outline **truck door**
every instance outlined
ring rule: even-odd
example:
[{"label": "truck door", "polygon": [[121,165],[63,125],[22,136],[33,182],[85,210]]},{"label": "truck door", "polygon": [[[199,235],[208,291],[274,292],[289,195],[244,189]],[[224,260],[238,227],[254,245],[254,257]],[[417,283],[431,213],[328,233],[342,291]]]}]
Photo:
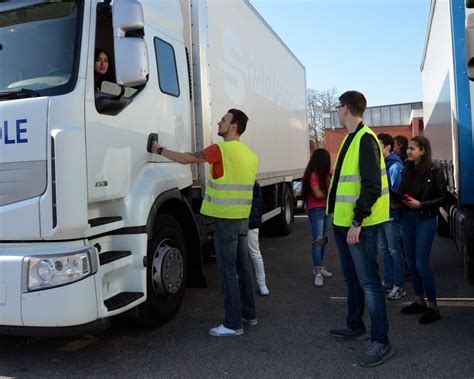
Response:
[{"label": "truck door", "polygon": [[[91,22],[89,58],[86,103],[86,136],[88,171],[88,189],[89,203],[126,197],[140,170],[147,162],[164,160],[164,158],[150,155],[146,150],[146,141],[150,133],[159,133],[160,143],[170,148],[183,151],[191,151],[191,131],[189,95],[187,84],[186,56],[184,46],[146,25],[144,30],[137,31],[136,37],[145,39],[148,52],[149,66],[148,82],[134,87],[122,87],[117,84],[114,70],[115,64],[114,47],[112,24],[112,15],[109,8],[98,3],[95,23]],[[104,50],[108,55],[109,70],[99,81],[94,71],[97,50]],[[149,14],[147,8],[144,13]],[[160,59],[156,61],[158,54]]]}]

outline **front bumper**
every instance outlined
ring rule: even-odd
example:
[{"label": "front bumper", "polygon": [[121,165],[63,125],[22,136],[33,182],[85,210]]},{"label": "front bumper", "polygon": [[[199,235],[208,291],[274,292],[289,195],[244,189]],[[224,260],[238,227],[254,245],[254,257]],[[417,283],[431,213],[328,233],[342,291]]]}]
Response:
[{"label": "front bumper", "polygon": [[[85,245],[83,241],[68,241],[70,242],[46,243],[10,244],[0,244],[0,333],[12,334],[12,331],[31,328],[40,330],[46,328],[80,328],[98,321],[98,311],[95,276],[92,275],[76,282],[57,287],[27,293],[25,284],[27,273],[23,264],[25,257],[38,255],[57,254],[83,249]],[[97,256],[90,259],[97,260]]]}]

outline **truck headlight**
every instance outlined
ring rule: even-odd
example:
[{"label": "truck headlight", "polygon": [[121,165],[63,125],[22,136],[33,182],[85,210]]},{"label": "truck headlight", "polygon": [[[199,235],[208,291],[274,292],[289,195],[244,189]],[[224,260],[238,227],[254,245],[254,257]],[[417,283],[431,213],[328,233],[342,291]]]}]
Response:
[{"label": "truck headlight", "polygon": [[28,273],[27,290],[31,291],[60,286],[74,282],[84,278],[92,273],[89,249],[58,256],[35,256],[28,259]]}]

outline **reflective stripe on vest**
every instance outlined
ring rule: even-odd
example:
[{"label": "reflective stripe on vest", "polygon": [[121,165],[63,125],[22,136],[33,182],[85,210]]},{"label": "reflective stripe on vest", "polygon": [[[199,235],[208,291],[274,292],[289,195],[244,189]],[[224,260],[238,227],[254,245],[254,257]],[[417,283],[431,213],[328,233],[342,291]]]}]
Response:
[{"label": "reflective stripe on vest", "polygon": [[206,191],[201,208],[201,213],[205,215],[219,218],[232,219],[243,219],[249,217],[252,202],[253,192],[253,186],[255,182],[258,164],[258,160],[254,154],[244,143],[238,141],[218,142],[221,153],[224,172],[222,177],[215,179],[212,176],[212,164],[209,173],[209,179],[206,186]]},{"label": "reflective stripe on vest", "polygon": [[229,205],[250,205],[252,204],[252,200],[234,199],[221,199],[210,197],[212,196],[205,195],[204,200],[208,201],[208,202],[216,204]]},{"label": "reflective stripe on vest", "polygon": [[214,189],[222,190],[226,190],[247,191],[252,191],[253,189],[253,185],[249,185],[221,184],[214,183],[210,180],[208,180],[207,185],[208,186]]},{"label": "reflective stripe on vest", "polygon": [[[334,219],[333,221],[335,225],[348,227],[352,225],[355,205],[360,196],[361,186],[361,180],[359,162],[360,142],[365,133],[369,133],[378,141],[377,135],[365,124],[357,133],[354,137],[347,151],[342,164],[339,180],[337,184],[334,211]],[[369,226],[379,224],[389,220],[389,192],[388,179],[382,150],[380,147],[381,190],[381,194],[371,209],[371,214],[363,220],[362,226]],[[336,167],[339,157],[340,149],[336,161]],[[344,146],[345,138],[340,147]],[[331,186],[334,184],[331,179]]]}]

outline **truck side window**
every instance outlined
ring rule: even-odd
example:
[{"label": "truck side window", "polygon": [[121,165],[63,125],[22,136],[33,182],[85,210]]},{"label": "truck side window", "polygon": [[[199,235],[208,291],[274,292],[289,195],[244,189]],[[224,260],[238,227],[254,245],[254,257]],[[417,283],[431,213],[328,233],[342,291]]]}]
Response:
[{"label": "truck side window", "polygon": [[[115,64],[113,31],[111,7],[108,3],[98,3],[97,8],[95,52],[100,51],[105,51],[108,59],[108,69],[101,79],[94,78],[95,84],[95,106],[98,113],[110,115],[117,115],[124,109],[133,102],[134,98],[145,86],[133,87],[120,86],[116,83],[115,72]],[[134,32],[138,38],[143,38],[143,31],[138,30]]]},{"label": "truck side window", "polygon": [[155,47],[155,52],[157,60],[159,86],[161,91],[172,96],[179,97],[180,93],[178,77],[175,56],[174,50],[171,44],[168,43],[157,37],[154,38]]}]

